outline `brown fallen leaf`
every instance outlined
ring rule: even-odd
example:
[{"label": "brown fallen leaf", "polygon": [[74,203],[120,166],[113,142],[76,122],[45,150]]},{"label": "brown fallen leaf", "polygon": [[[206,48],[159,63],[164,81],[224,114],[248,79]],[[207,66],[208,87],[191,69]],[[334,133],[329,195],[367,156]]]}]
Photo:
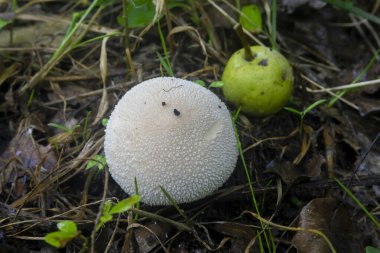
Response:
[{"label": "brown fallen leaf", "polygon": [[318,154],[314,153],[311,158],[306,159],[299,165],[295,165],[289,161],[285,161],[273,160],[267,165],[265,173],[273,173],[281,177],[282,181],[287,184],[292,184],[297,180],[301,178],[314,178],[319,176],[321,172],[321,167],[325,162],[324,157]]},{"label": "brown fallen leaf", "polygon": [[0,193],[3,192],[8,183],[13,183],[15,186],[13,190],[16,197],[20,197],[23,193],[25,189],[25,183],[31,178],[35,179],[39,178],[41,174],[45,174],[49,171],[53,169],[57,161],[55,154],[49,145],[45,146],[38,144],[34,139],[32,134],[33,130],[32,128],[27,128],[19,131],[9,144],[7,148],[0,156]]},{"label": "brown fallen leaf", "polygon": [[[353,253],[362,252],[364,248],[363,241],[360,231],[356,223],[351,218],[347,208],[343,204],[339,204],[334,198],[316,198],[304,206],[299,216],[298,226],[307,229],[314,229],[323,232],[329,239],[338,253]],[[331,250],[326,241],[321,237],[305,231],[298,231],[293,238],[293,243],[299,253],[330,253]]]},{"label": "brown fallen leaf", "polygon": [[365,116],[371,113],[379,112],[380,110],[380,101],[378,98],[374,98],[363,96],[356,96],[353,102],[359,107],[359,109],[360,115],[364,117]]},{"label": "brown fallen leaf", "polygon": [[248,248],[249,244],[256,236],[257,235],[256,230],[249,226],[248,225],[234,222],[227,222],[222,221],[224,222],[219,222],[212,224],[209,225],[209,227],[225,236],[232,237],[231,242],[231,251],[229,252],[243,252]]},{"label": "brown fallen leaf", "polygon": [[143,227],[139,227],[135,229],[134,233],[135,237],[139,250],[139,252],[149,252],[160,244],[158,240],[156,239],[158,238],[163,242],[167,240],[169,238],[169,234],[171,230],[170,226],[164,223],[160,222],[153,222],[148,224]]}]

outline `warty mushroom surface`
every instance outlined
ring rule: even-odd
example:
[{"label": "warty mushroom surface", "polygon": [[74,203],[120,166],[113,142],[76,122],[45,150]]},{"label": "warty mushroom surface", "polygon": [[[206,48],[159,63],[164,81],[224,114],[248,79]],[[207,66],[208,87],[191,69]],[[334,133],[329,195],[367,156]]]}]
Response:
[{"label": "warty mushroom surface", "polygon": [[151,205],[166,205],[170,203],[161,190],[160,185],[170,194],[177,203],[191,202],[205,197],[220,187],[229,177],[233,171],[236,164],[238,154],[233,126],[228,109],[222,101],[213,93],[207,89],[195,83],[177,78],[161,77],[145,81],[135,86],[124,95],[115,107],[107,124],[104,147],[106,157],[110,172],[115,181],[129,194],[135,194],[135,186],[134,179],[136,178],[142,202]]}]

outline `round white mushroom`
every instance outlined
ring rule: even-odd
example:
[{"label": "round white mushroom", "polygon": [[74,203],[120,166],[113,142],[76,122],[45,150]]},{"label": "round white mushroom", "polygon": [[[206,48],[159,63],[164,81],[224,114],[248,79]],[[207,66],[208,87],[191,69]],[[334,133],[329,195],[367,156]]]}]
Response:
[{"label": "round white mushroom", "polygon": [[236,164],[238,154],[233,127],[229,112],[225,105],[217,96],[207,89],[195,83],[177,78],[160,77],[145,81],[134,87],[123,96],[116,106],[110,117],[106,130],[104,147],[107,161],[111,175],[124,191],[130,194],[135,194],[135,186],[134,179],[136,178],[141,201],[150,205],[166,205],[170,203],[161,190],[161,185],[177,203],[185,203],[200,199],[208,195],[220,187],[229,177],[233,171]]}]

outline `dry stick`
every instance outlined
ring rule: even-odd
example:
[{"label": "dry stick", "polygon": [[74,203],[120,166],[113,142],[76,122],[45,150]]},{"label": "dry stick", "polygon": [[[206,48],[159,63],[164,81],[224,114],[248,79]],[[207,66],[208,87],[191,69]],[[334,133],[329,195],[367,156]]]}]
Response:
[{"label": "dry stick", "polygon": [[234,30],[235,30],[237,34],[244,49],[244,59],[247,61],[252,61],[254,58],[251,51],[249,44],[244,33],[241,25],[239,24],[238,24],[234,26]]},{"label": "dry stick", "polygon": [[[31,21],[45,22],[52,23],[61,23],[68,26],[72,23],[72,20],[65,18],[67,17],[63,17],[57,18],[49,15],[45,15],[25,14],[17,14],[16,16],[16,20]],[[95,26],[90,26],[87,24],[82,23],[80,26],[80,29],[88,29],[93,32],[104,34],[114,33],[118,33],[120,31],[116,29],[112,29],[107,27],[101,26],[98,24]]]},{"label": "dry stick", "polygon": [[[334,177],[334,162],[335,144],[333,139],[331,135],[331,128],[325,125],[323,128],[323,136],[325,148],[325,152],[327,169],[327,175],[328,179],[333,179]],[[329,189],[328,187],[326,195],[331,196],[332,196],[332,192],[330,187]]]},{"label": "dry stick", "polygon": [[140,215],[138,216],[142,216],[156,220],[166,223],[170,224],[178,229],[182,231],[191,232],[192,232],[192,228],[182,223],[178,222],[175,221],[159,215],[144,211],[140,209],[133,208],[130,210],[134,213]]},{"label": "dry stick", "polygon": [[106,199],[108,187],[109,177],[109,173],[108,168],[109,167],[105,166],[104,170],[105,176],[104,174],[105,178],[104,187],[102,199],[100,204],[98,213],[95,221],[93,230],[91,234],[91,253],[95,253],[95,236],[97,231],[96,230],[98,224],[101,216],[102,216],[104,205]]},{"label": "dry stick", "polygon": [[[342,97],[339,97],[334,92],[327,90],[325,91],[330,95],[334,97],[338,97],[339,100],[343,102],[354,109],[358,111],[359,111],[359,107],[354,104],[346,99]],[[321,85],[306,76],[307,75],[301,74],[301,77],[312,84],[320,89],[321,90],[318,90],[306,89],[311,93],[319,92],[326,89]]]},{"label": "dry stick", "polygon": [[[380,132],[378,132],[377,136],[375,138],[372,142],[369,147],[361,158],[359,163],[355,169],[355,170],[352,174],[348,183],[346,187],[349,188],[350,188],[354,178],[357,172],[364,161],[380,137]],[[345,198],[347,192],[345,191],[344,190],[344,194],[343,198]]]},{"label": "dry stick", "polygon": [[107,253],[111,247],[113,241],[115,236],[120,222],[120,218],[121,214],[119,212],[118,217],[116,221],[115,228],[116,229],[114,229],[110,239],[108,243],[104,252],[105,253]]},{"label": "dry stick", "polygon": [[75,34],[79,29],[84,20],[90,13],[95,7],[96,2],[93,2],[85,12],[77,23],[67,36],[66,36],[57,50],[45,65],[43,65],[39,71],[35,74],[32,77],[28,83],[20,88],[19,94],[24,94],[28,90],[33,88],[41,81],[42,81],[54,66],[65,56],[70,52],[75,44],[79,42],[80,38],[81,40],[87,32],[89,28],[93,23],[95,19],[100,13],[103,8],[102,6],[96,11],[89,22],[88,27],[75,39]]},{"label": "dry stick", "polygon": [[[190,30],[186,30],[188,31],[185,31],[189,36],[192,39],[197,42],[201,42],[201,44],[205,45],[206,48],[208,52],[220,62],[220,63],[225,64],[226,64],[227,60],[216,50],[203,40],[199,37],[198,38],[197,34]],[[172,16],[172,19],[175,24],[179,26],[187,26],[187,24],[182,20],[174,16]]]},{"label": "dry stick", "polygon": [[54,220],[54,219],[76,211],[84,206],[91,206],[100,203],[100,201],[94,201],[96,202],[89,203],[85,205],[76,207],[67,211],[63,213],[58,214],[53,216],[42,219],[28,220],[18,222],[14,222],[4,225],[0,226],[1,229],[3,229],[7,227],[14,227],[14,226],[26,223],[34,223],[27,227],[22,230],[10,235],[7,236],[9,237],[13,237],[17,235],[25,232],[41,223],[48,221]]},{"label": "dry stick", "polygon": [[354,15],[353,14],[349,14],[349,16],[353,22],[355,26],[355,27],[363,39],[364,41],[372,52],[373,55],[377,55],[376,54],[377,49],[375,47],[372,43],[367,36],[368,32],[366,32],[364,31],[359,23],[359,18],[358,18]]},{"label": "dry stick", "polygon": [[[212,0],[208,0],[209,3],[218,11],[231,22],[232,25],[234,26],[240,23],[236,21],[227,13],[218,5]],[[258,39],[248,31],[245,29],[243,29],[244,33],[253,40],[259,45],[264,46],[264,44]]]},{"label": "dry stick", "polygon": [[359,82],[351,84],[336,86],[337,87],[326,88],[322,87],[320,90],[313,90],[309,92],[315,93],[319,93],[331,91],[343,90],[348,89],[361,88],[365,87],[370,86],[380,85],[380,79],[374,79],[376,80],[371,80],[367,81]]},{"label": "dry stick", "polygon": [[322,232],[316,229],[312,229],[300,227],[290,227],[277,224],[267,220],[259,215],[255,213],[248,211],[243,211],[242,215],[243,214],[249,214],[251,215],[260,221],[266,224],[267,225],[271,226],[280,230],[291,231],[297,231],[295,232],[301,231],[308,232],[319,236],[323,238],[324,240],[328,245],[331,251],[331,252],[336,253],[336,251],[333,245],[327,236]]}]

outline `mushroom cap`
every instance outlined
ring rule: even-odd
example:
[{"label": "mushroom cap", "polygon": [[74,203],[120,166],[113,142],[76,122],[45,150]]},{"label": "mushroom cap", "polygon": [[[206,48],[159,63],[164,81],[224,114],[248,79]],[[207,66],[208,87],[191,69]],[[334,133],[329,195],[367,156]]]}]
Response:
[{"label": "mushroom cap", "polygon": [[222,101],[213,93],[207,89],[195,83],[181,79],[168,77],[160,77],[145,81],[134,87],[125,94],[115,107],[111,115],[106,128],[104,148],[110,174],[123,190],[130,194],[135,194],[135,186],[134,179],[136,178],[141,201],[150,205],[166,205],[170,203],[161,190],[161,185],[177,203],[185,203],[200,199],[210,194],[222,185],[229,177],[233,171],[236,164],[238,154],[234,130],[228,109]]}]

